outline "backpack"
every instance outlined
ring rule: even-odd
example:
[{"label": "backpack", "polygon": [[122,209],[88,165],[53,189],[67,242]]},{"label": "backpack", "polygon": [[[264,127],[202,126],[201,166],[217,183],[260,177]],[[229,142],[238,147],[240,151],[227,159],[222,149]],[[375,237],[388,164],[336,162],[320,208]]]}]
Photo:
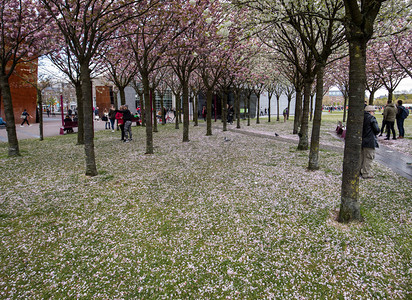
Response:
[{"label": "backpack", "polygon": [[401,114],[402,119],[406,119],[408,117],[409,113],[409,109],[404,108],[406,107],[401,106],[402,111]]}]

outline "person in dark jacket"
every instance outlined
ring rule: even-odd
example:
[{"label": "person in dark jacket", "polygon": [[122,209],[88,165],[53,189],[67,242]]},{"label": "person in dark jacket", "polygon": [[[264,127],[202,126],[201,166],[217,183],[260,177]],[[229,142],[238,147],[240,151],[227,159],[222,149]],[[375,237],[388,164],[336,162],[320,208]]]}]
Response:
[{"label": "person in dark jacket", "polygon": [[383,113],[385,121],[387,128],[387,134],[385,140],[389,140],[390,138],[391,133],[392,131],[393,139],[396,140],[396,136],[394,126],[395,121],[397,112],[397,109],[394,103],[390,102],[388,102],[385,108]]},{"label": "person in dark jacket", "polygon": [[129,109],[128,110],[128,105],[124,105],[122,110],[124,123],[124,131],[125,137],[124,142],[127,142],[132,141],[132,132],[131,128],[132,124],[132,115]]},{"label": "person in dark jacket", "polygon": [[396,121],[399,133],[399,139],[403,139],[405,130],[404,129],[404,120],[405,120],[402,113],[405,108],[402,104],[403,104],[403,102],[402,100],[398,100],[397,103],[397,108]]},{"label": "person in dark jacket", "polygon": [[372,162],[375,157],[375,148],[379,147],[377,140],[376,135],[380,133],[379,125],[374,115],[375,110],[374,106],[369,105],[365,107],[363,129],[362,140],[361,163],[360,176],[365,179],[372,178],[374,177],[371,174],[371,168]]}]

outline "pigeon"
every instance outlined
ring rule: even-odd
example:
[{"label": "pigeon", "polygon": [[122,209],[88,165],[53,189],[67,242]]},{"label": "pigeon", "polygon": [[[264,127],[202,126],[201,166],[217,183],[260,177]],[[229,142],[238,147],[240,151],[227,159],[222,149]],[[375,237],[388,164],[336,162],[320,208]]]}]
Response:
[{"label": "pigeon", "polygon": [[226,137],[224,137],[224,141],[227,142],[231,140]]}]

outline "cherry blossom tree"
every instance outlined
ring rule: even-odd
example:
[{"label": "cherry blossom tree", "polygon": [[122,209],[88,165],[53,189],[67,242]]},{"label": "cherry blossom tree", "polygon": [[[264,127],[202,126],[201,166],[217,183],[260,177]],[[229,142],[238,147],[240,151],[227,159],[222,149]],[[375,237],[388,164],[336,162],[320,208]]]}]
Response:
[{"label": "cherry blossom tree", "polygon": [[79,62],[80,70],[81,85],[83,97],[84,119],[84,140],[86,159],[86,175],[91,176],[97,175],[94,146],[94,136],[92,111],[91,66],[97,57],[99,52],[106,43],[113,38],[113,35],[121,25],[146,13],[157,1],[144,2],[135,0],[116,1],[114,0],[85,0],[71,1],[49,0],[40,0],[59,29],[64,38],[67,45],[71,52]]},{"label": "cherry blossom tree", "polygon": [[110,81],[114,83],[117,88],[119,92],[121,105],[126,105],[125,89],[132,81],[136,75],[137,71],[137,67],[135,57],[128,47],[129,45],[125,37],[120,36],[110,40],[106,48],[108,49],[105,53],[101,53],[102,57],[102,63],[105,68],[107,72],[105,77]]},{"label": "cherry blossom tree", "polygon": [[161,58],[166,55],[168,50],[173,45],[173,41],[181,35],[187,28],[186,23],[180,23],[184,21],[191,23],[189,19],[177,19],[181,16],[179,2],[174,2],[160,1],[152,5],[148,14],[139,18],[134,19],[133,23],[127,28],[127,32],[132,33],[128,36],[130,47],[134,53],[143,88],[145,105],[146,135],[146,154],[153,154],[153,125],[151,121],[151,111],[147,108],[152,107],[150,91],[150,77],[152,72],[159,68],[163,67],[167,61]]},{"label": "cherry blossom tree", "polygon": [[[367,67],[369,64],[369,69],[373,76],[378,77],[382,87],[383,84],[388,92],[388,102],[391,103],[393,98],[393,93],[399,84],[407,75],[404,68],[394,59],[393,53],[399,57],[402,57],[396,52],[404,52],[403,48],[397,48],[397,39],[396,37],[386,41],[380,40],[375,40],[370,43],[368,48]],[[370,91],[372,95],[375,92],[376,84],[374,85]],[[368,64],[368,60],[372,57],[374,58],[371,63]]]},{"label": "cherry blossom tree", "polygon": [[44,10],[38,5],[37,1],[31,0],[0,0],[0,89],[7,123],[6,127],[8,140],[8,156],[16,156],[20,155],[19,145],[16,132],[13,105],[9,82],[10,77],[14,72],[18,64],[24,63],[33,60],[50,48],[49,44],[45,42],[50,34],[53,30],[53,26],[46,15]]}]

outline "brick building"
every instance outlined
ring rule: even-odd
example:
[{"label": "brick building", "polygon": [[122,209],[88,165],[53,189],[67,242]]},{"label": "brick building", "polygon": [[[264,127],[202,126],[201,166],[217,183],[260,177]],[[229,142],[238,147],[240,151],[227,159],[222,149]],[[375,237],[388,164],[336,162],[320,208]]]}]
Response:
[{"label": "brick building", "polygon": [[[16,124],[20,122],[20,116],[25,108],[32,117],[33,115],[33,119],[31,122],[35,121],[36,114],[37,100],[37,94],[35,86],[37,82],[37,76],[38,66],[37,61],[28,63],[24,63],[18,64],[12,75],[9,79],[9,83],[11,91],[12,100],[15,120]],[[4,107],[2,99],[1,98],[0,105],[0,116],[7,122],[5,118]]]}]

